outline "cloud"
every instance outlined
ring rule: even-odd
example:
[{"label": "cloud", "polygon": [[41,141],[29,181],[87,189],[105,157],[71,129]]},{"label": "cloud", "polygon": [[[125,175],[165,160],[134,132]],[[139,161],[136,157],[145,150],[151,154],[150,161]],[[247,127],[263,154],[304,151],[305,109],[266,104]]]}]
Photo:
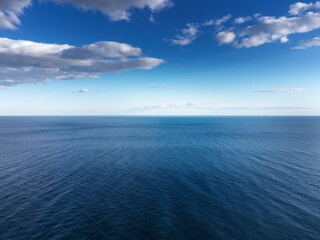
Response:
[{"label": "cloud", "polygon": [[252,18],[251,16],[246,16],[248,17],[239,17],[234,20],[234,23],[237,24],[242,24],[247,22],[253,19]]},{"label": "cloud", "polygon": [[308,4],[300,2],[295,3],[290,5],[289,13],[292,15],[298,15],[303,12],[309,9],[315,8],[316,9],[320,9],[320,1],[315,2],[317,3],[312,3]]},{"label": "cloud", "polygon": [[180,108],[181,106],[180,104],[172,103],[168,104],[166,104],[152,105],[144,106],[140,108],[132,109],[130,110],[140,110],[145,111],[154,110],[163,109],[176,108]]},{"label": "cloud", "polygon": [[156,21],[153,14],[151,14],[149,20],[151,21],[149,22],[155,23]]},{"label": "cloud", "polygon": [[9,86],[27,83],[44,83],[50,80],[57,79],[65,79],[65,80],[89,78],[96,78],[100,75],[106,73],[114,73],[137,69],[151,69],[165,62],[161,59],[141,56],[142,52],[141,49],[124,43],[110,42],[98,42],[80,47],[77,47],[66,44],[61,45],[55,44],[40,43],[23,40],[14,40],[6,38],[0,38],[0,86]]},{"label": "cloud", "polygon": [[78,90],[77,93],[89,93],[90,91],[90,89],[80,89],[82,90]]},{"label": "cloud", "polygon": [[160,110],[165,111],[174,110],[178,110],[185,109],[183,110],[201,111],[205,110],[206,111],[221,111],[225,112],[244,111],[253,111],[251,112],[258,111],[299,111],[314,110],[318,108],[314,108],[299,106],[263,106],[259,107],[251,106],[226,107],[209,106],[201,107],[199,103],[189,102],[191,103],[184,104],[180,104],[172,103],[168,104],[150,105],[139,107],[138,108],[126,109],[129,111],[149,111]]},{"label": "cloud", "polygon": [[280,106],[262,107],[253,107],[245,106],[243,107],[231,107],[213,108],[209,108],[207,109],[217,110],[236,111],[247,111],[245,110],[252,111],[260,111],[271,110],[288,111],[292,111],[297,110],[301,111],[306,110],[312,110],[316,108],[305,107],[295,106],[294,107],[288,106]]},{"label": "cloud", "polygon": [[17,29],[17,25],[21,25],[20,24],[19,16],[24,13],[23,12],[24,8],[25,8],[31,5],[31,0],[0,0],[0,29]]},{"label": "cloud", "polygon": [[236,34],[232,32],[228,31],[221,31],[223,32],[219,32],[216,36],[216,38],[221,46],[223,44],[228,44],[232,42],[233,42],[236,37]]},{"label": "cloud", "polygon": [[151,105],[143,106],[139,108],[129,109],[132,110],[148,111],[152,110],[167,109],[191,109],[189,108],[198,109],[196,108],[200,106],[200,103],[196,102],[189,102],[185,104],[174,103],[166,104]]},{"label": "cloud", "polygon": [[[231,44],[235,47],[240,48],[247,48],[259,46],[268,43],[279,41],[283,43],[289,42],[289,35],[300,33],[306,33],[320,28],[320,1],[307,6],[302,4],[292,4],[288,13],[295,14],[294,16],[284,16],[280,17],[268,16],[256,16],[257,24],[241,28],[232,27],[227,30],[222,31],[217,34],[216,38],[220,44]],[[306,12],[304,11],[308,8],[310,11]]]},{"label": "cloud", "polygon": [[272,93],[287,92],[300,92],[306,90],[302,88],[283,88],[281,89],[268,89],[258,90],[255,92],[268,93]]},{"label": "cloud", "polygon": [[207,21],[203,23],[203,26],[211,26],[213,25],[220,26],[225,23],[229,21],[232,17],[232,15],[228,14],[230,15],[227,15],[219,19],[215,19],[214,21],[214,19]]},{"label": "cloud", "polygon": [[133,8],[141,9],[148,8],[153,12],[160,10],[167,7],[170,7],[174,4],[169,0],[45,0],[48,1],[52,1],[57,3],[66,4],[72,4],[79,8],[86,10],[97,10],[101,12],[106,15],[108,15],[110,19],[114,21],[121,20],[130,20],[130,10]]},{"label": "cloud", "polygon": [[191,44],[198,36],[199,29],[199,25],[195,23],[189,23],[191,24],[187,24],[187,27],[183,29],[182,28],[181,34],[178,35],[177,34],[175,39],[169,39],[170,42],[175,45],[185,46]]},{"label": "cloud", "polygon": [[315,46],[320,46],[320,37],[317,37],[307,40],[300,41],[299,45],[293,48],[294,49],[305,49]]},{"label": "cloud", "polygon": [[190,102],[185,105],[188,107],[196,107],[200,106],[200,103],[196,102]]},{"label": "cloud", "polygon": [[107,57],[108,58],[119,58],[131,56],[138,56],[142,54],[141,49],[137,48],[135,48],[127,44],[109,41],[107,42],[97,42],[93,44],[83,46],[79,48],[75,47],[72,47],[67,49],[62,52],[62,57],[68,59],[98,59]]},{"label": "cloud", "polygon": [[[131,10],[135,8],[140,9],[149,8],[151,12],[155,12],[160,10],[164,8],[170,7],[174,4],[169,0],[42,0],[39,2],[54,2],[58,4],[71,4],[83,10],[98,10],[104,14],[109,16],[110,20],[116,21],[119,20],[129,20],[131,15]],[[17,29],[17,27],[20,23],[19,16],[23,14],[24,9],[32,5],[32,0],[0,0],[0,29]]]}]

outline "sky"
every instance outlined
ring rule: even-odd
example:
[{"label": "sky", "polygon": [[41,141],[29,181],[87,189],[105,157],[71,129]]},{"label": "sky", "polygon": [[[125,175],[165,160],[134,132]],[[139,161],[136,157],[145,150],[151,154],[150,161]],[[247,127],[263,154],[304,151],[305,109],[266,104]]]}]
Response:
[{"label": "sky", "polygon": [[264,0],[55,0],[0,0],[0,115],[320,115],[320,1]]}]

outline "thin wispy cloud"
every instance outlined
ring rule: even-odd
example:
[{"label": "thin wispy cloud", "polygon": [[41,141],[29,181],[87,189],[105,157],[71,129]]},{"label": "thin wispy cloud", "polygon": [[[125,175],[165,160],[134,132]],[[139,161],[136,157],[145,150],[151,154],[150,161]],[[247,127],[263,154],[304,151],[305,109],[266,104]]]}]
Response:
[{"label": "thin wispy cloud", "polygon": [[279,106],[261,107],[255,107],[245,106],[243,107],[233,107],[211,108],[209,109],[216,110],[235,111],[275,111],[297,111],[310,110],[314,110],[315,108],[299,106]]},{"label": "thin wispy cloud", "polygon": [[200,106],[200,103],[198,102],[190,102],[185,105],[188,107],[196,107]]},{"label": "thin wispy cloud", "polygon": [[148,105],[132,109],[129,110],[137,110],[148,111],[152,110],[167,109],[181,108],[180,109],[194,108],[194,109],[200,106],[200,103],[198,102],[189,102],[184,104],[174,103],[164,104],[152,105]]},{"label": "thin wispy cloud", "polygon": [[215,25],[216,26],[220,26],[232,19],[232,15],[229,14],[221,18],[208,20],[203,23],[202,25],[205,26],[211,26]]},{"label": "thin wispy cloud", "polygon": [[290,112],[295,111],[299,111],[316,110],[318,109],[313,107],[297,106],[251,106],[229,107],[207,106],[203,106],[202,107],[200,103],[189,102],[191,103],[182,104],[178,104],[174,103],[168,104],[148,105],[136,108],[128,109],[130,111],[148,111],[178,109],[182,109],[196,111],[204,111],[202,110],[217,112],[215,111],[230,112],[245,112],[250,111],[248,112],[271,111],[286,111]]},{"label": "thin wispy cloud", "polygon": [[153,14],[151,14],[149,20],[151,21],[149,22],[155,23],[156,22],[155,18]]},{"label": "thin wispy cloud", "polygon": [[59,79],[70,80],[75,79],[96,78],[105,73],[114,73],[136,69],[151,69],[165,62],[161,59],[146,57],[142,57],[142,52],[140,48],[134,47],[128,44],[122,43],[105,41],[77,47],[66,44],[62,45],[58,44],[50,44],[21,40],[14,40],[6,38],[0,38],[0,86],[10,86],[28,83],[44,83],[50,80]]},{"label": "thin wispy cloud", "polygon": [[257,90],[254,92],[267,93],[275,93],[290,92],[300,92],[306,90],[302,88],[281,88],[279,89],[267,89]]},{"label": "thin wispy cloud", "polygon": [[248,17],[239,17],[234,20],[234,23],[237,24],[242,24],[252,20],[252,17],[250,16],[246,16]]},{"label": "thin wispy cloud", "polygon": [[292,48],[295,49],[305,49],[310,48],[316,46],[320,46],[320,37],[316,37],[308,40],[304,40],[300,41],[298,46]]},{"label": "thin wispy cloud", "polygon": [[180,108],[181,106],[180,104],[172,103],[168,104],[163,104],[153,105],[149,105],[138,108],[130,109],[133,110],[139,110],[143,111],[156,110],[163,109],[176,108]]},{"label": "thin wispy cloud", "polygon": [[195,23],[190,23],[188,24],[187,24],[186,28],[182,29],[180,34],[176,35],[176,37],[172,39],[166,40],[165,38],[165,40],[170,42],[174,45],[185,46],[190,44],[198,37],[199,31],[199,24]]},{"label": "thin wispy cloud", "polygon": [[24,9],[30,6],[31,4],[31,0],[1,0],[0,3],[0,29],[10,29],[15,30],[20,24],[19,16],[23,14]]},{"label": "thin wispy cloud", "polygon": [[89,93],[90,91],[90,89],[82,89],[80,90],[79,90],[75,93]]}]

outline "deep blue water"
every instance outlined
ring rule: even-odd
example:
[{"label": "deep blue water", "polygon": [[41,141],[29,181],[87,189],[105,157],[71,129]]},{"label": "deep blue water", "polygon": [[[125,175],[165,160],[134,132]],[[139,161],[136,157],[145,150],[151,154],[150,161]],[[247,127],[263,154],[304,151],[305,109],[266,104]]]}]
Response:
[{"label": "deep blue water", "polygon": [[147,239],[190,240],[242,239],[299,240],[320,240],[320,118],[316,117],[154,117],[0,117],[0,240],[97,239],[114,239],[143,240]]}]

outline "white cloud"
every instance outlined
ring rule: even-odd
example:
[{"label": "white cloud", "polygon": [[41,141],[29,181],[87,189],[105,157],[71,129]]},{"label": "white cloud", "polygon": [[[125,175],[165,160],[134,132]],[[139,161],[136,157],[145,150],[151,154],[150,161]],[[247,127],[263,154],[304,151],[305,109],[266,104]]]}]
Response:
[{"label": "white cloud", "polygon": [[136,110],[149,111],[153,110],[170,109],[197,109],[200,105],[200,103],[196,102],[189,102],[185,104],[174,103],[164,104],[152,105],[148,105],[137,108],[131,109],[129,110]]},{"label": "white cloud", "polygon": [[89,93],[90,91],[90,89],[80,89],[82,90],[78,90],[77,93]]},{"label": "white cloud", "polygon": [[285,43],[289,41],[288,37],[284,36],[285,37],[281,37],[280,40],[281,43]]},{"label": "white cloud", "polygon": [[112,58],[119,58],[131,56],[138,56],[142,54],[141,49],[137,48],[135,48],[127,44],[109,41],[108,42],[104,41],[106,42],[97,42],[93,44],[83,46],[79,48],[75,47],[72,47],[65,50],[62,54],[63,57],[69,59],[89,59]]},{"label": "white cloud", "polygon": [[300,92],[306,90],[302,88],[283,88],[281,89],[268,89],[258,90],[255,92],[268,93],[273,93],[288,92]]},{"label": "white cloud", "polygon": [[201,25],[206,26],[211,26],[215,24],[215,21],[213,20],[208,20],[206,21]]},{"label": "white cloud", "polygon": [[237,24],[242,24],[247,22],[253,19],[252,18],[251,16],[246,16],[248,17],[239,17],[234,20],[234,23]]},{"label": "white cloud", "polygon": [[186,28],[182,29],[181,34],[178,35],[177,34],[175,39],[169,39],[170,42],[175,45],[185,46],[191,44],[198,36],[199,29],[199,25],[195,23],[190,23],[189,25],[188,23]]},{"label": "white cloud", "polygon": [[156,21],[153,14],[151,14],[149,20],[151,21],[149,22],[155,23]]},{"label": "white cloud", "polygon": [[198,102],[190,102],[185,105],[188,107],[196,107],[200,106],[200,103]]},{"label": "white cloud", "polygon": [[[104,14],[109,16],[110,20],[116,21],[119,20],[130,20],[131,10],[134,8],[140,9],[149,8],[151,12],[155,12],[162,9],[168,7],[170,7],[174,4],[169,0],[42,0],[39,2],[51,1],[60,4],[71,4],[81,9],[86,10],[98,10]],[[19,16],[23,13],[24,9],[32,5],[32,0],[0,0],[0,29],[16,29],[20,23]]]},{"label": "white cloud", "polygon": [[20,21],[18,17],[23,13],[24,8],[28,7],[31,3],[31,0],[0,0],[0,29],[15,29],[18,27],[16,26],[20,24]]},{"label": "white cloud", "polygon": [[232,42],[233,42],[236,37],[235,33],[234,33],[230,31],[221,31],[223,32],[219,32],[216,36],[216,38],[220,44],[228,44]]},{"label": "white cloud", "polygon": [[206,21],[203,24],[203,26],[211,26],[213,25],[220,26],[225,23],[229,21],[232,17],[232,15],[228,14],[230,15],[227,15],[219,19],[215,19],[214,21],[214,19]]},{"label": "white cloud", "polygon": [[215,21],[215,25],[219,25],[219,26],[226,22],[228,22],[232,17],[232,15],[228,14],[230,15],[227,15],[221,18],[222,19],[218,19]]},{"label": "white cloud", "polygon": [[106,73],[114,73],[136,69],[152,69],[165,61],[161,59],[146,57],[141,57],[142,52],[140,48],[133,47],[127,44],[114,42],[100,42],[80,47],[76,47],[65,44],[64,45],[40,43],[22,40],[14,40],[6,38],[0,38],[0,86],[6,86],[17,85],[25,83],[42,83],[54,79],[71,79],[96,78],[100,75]]},{"label": "white cloud", "polygon": [[181,106],[180,104],[172,103],[168,104],[166,104],[152,105],[144,106],[140,108],[134,109],[130,109],[133,110],[138,110],[147,111],[152,110],[165,109],[176,108],[180,108]]},{"label": "white cloud", "polygon": [[[289,41],[288,36],[293,34],[309,32],[320,28],[320,12],[317,10],[320,9],[320,1],[313,4],[308,8],[304,5],[300,5],[294,4],[290,6],[290,13],[299,13],[299,15],[291,16],[290,17],[284,16],[278,18],[271,16],[256,16],[257,24],[241,28],[231,28],[218,33],[217,38],[220,44],[231,44],[238,48],[248,48],[278,41],[285,43]],[[304,9],[311,9],[315,10],[313,11],[304,12]]]},{"label": "white cloud", "polygon": [[307,40],[300,41],[299,45],[293,48],[294,49],[305,49],[315,46],[320,46],[320,37],[317,37]]},{"label": "white cloud", "polygon": [[153,12],[163,9],[163,8],[172,6],[172,2],[169,0],[45,0],[48,1],[53,1],[57,3],[68,4],[72,4],[79,8],[86,10],[98,10],[105,14],[109,16],[111,20],[130,20],[130,10],[133,8],[142,9],[147,7]]},{"label": "white cloud", "polygon": [[315,8],[316,9],[320,9],[320,1],[316,1],[318,2],[308,4],[300,2],[295,3],[290,5],[289,13],[292,15],[298,15],[305,11],[309,9]]}]

